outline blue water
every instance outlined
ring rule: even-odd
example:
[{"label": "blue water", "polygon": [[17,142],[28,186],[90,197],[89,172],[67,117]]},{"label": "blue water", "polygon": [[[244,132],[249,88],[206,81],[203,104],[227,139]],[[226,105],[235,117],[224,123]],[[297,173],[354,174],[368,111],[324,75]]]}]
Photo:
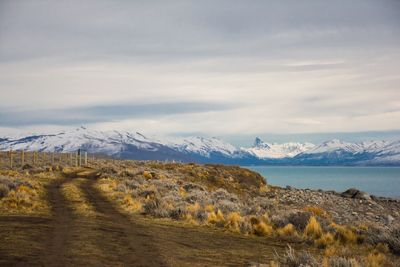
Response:
[{"label": "blue water", "polygon": [[284,187],[288,185],[298,188],[303,188],[330,190],[334,190],[338,192],[342,192],[349,188],[356,188],[377,196],[382,196],[400,198],[400,167],[335,167],[277,166],[247,166],[246,168],[256,171],[266,178],[269,184],[276,185]]}]

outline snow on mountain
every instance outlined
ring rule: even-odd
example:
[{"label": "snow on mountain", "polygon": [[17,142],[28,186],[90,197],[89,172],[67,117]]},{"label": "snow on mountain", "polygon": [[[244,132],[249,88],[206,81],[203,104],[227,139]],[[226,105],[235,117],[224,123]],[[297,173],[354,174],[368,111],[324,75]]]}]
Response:
[{"label": "snow on mountain", "polygon": [[118,131],[96,131],[82,127],[75,129],[53,134],[30,135],[20,136],[6,136],[0,137],[0,150],[11,150],[73,152],[79,149],[84,149],[90,153],[99,153],[121,158],[136,159],[172,160],[221,163],[242,165],[263,164],[308,165],[400,165],[400,141],[371,141],[356,143],[345,142],[335,139],[316,145],[309,143],[285,143],[281,144],[264,142],[260,138],[256,138],[253,146],[249,148],[238,148],[217,138],[205,138],[196,136],[177,138],[171,138],[147,137],[137,132],[133,133]]},{"label": "snow on mountain", "polygon": [[216,138],[211,138],[193,137],[162,139],[158,138],[148,138],[139,133],[135,133],[114,131],[102,131],[88,130],[84,126],[76,129],[55,134],[47,135],[34,135],[15,138],[9,137],[4,139],[0,139],[0,150],[8,150],[47,151],[70,152],[78,150],[79,148],[84,149],[91,153],[101,153],[109,155],[117,155],[128,150],[149,151],[153,152],[171,149],[184,154],[195,154],[204,157],[209,157],[214,153],[218,153],[230,157],[239,151],[233,146]]},{"label": "snow on mountain", "polygon": [[323,142],[323,143],[308,150],[302,151],[308,154],[314,154],[331,152],[339,150],[342,150],[347,152],[356,153],[362,152],[364,150],[364,146],[361,144],[345,142],[337,139],[334,139],[329,141]]},{"label": "snow on mountain", "polygon": [[264,159],[274,159],[287,158],[291,158],[305,151],[312,149],[316,145],[309,143],[292,143],[294,142],[280,144],[274,143],[269,143],[263,142],[258,136],[255,140],[253,147],[244,150],[253,155],[259,158]]},{"label": "snow on mountain", "polygon": [[179,151],[187,153],[194,153],[199,154],[203,156],[208,157],[213,153],[220,153],[227,156],[233,156],[238,153],[238,149],[232,145],[214,137],[209,139],[201,137],[194,136],[192,137],[177,138],[166,140],[166,144],[171,147]]}]

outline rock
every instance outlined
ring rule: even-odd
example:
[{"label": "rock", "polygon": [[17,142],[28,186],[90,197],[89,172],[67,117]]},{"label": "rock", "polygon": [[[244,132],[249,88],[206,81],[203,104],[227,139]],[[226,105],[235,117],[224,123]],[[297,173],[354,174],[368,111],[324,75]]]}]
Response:
[{"label": "rock", "polygon": [[394,220],[394,219],[391,215],[387,215],[386,217],[385,215],[385,220],[387,224],[391,224]]},{"label": "rock", "polygon": [[371,198],[369,194],[365,192],[361,191],[360,191],[354,195],[353,198],[358,199],[367,200],[371,200]]},{"label": "rock", "polygon": [[341,194],[342,197],[351,198],[359,192],[359,190],[354,188],[351,188],[342,193]]},{"label": "rock", "polygon": [[292,190],[293,188],[291,186],[287,185],[286,188],[288,190]]},{"label": "rock", "polygon": [[367,200],[371,200],[371,198],[369,194],[367,193],[354,188],[351,188],[342,193],[341,194],[342,197],[358,199]]},{"label": "rock", "polygon": [[22,170],[32,169],[33,168],[30,164],[26,164],[22,166]]}]

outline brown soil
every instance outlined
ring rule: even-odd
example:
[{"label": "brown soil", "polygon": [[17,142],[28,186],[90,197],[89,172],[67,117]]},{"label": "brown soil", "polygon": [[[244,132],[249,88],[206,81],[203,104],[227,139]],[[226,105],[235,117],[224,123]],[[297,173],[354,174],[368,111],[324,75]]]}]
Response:
[{"label": "brown soil", "polygon": [[147,218],[141,215],[128,216],[122,213],[117,209],[94,187],[95,179],[89,175],[81,186],[84,195],[89,203],[95,209],[95,216],[89,217],[78,216],[73,210],[73,206],[60,191],[62,184],[75,177],[67,177],[56,180],[47,187],[48,193],[48,200],[52,209],[52,218],[40,217],[16,216],[0,216],[0,266],[7,266],[245,266],[254,263],[266,263],[273,259],[276,252],[282,254],[286,247],[285,242],[259,237],[247,237],[217,229],[190,226],[174,222]]}]

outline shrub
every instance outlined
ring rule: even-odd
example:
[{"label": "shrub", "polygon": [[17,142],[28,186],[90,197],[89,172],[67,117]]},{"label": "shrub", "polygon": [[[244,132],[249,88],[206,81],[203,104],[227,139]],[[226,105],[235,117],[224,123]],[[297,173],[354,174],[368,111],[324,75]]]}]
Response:
[{"label": "shrub", "polygon": [[239,204],[226,199],[222,199],[224,200],[220,200],[216,203],[216,207],[225,213],[229,212],[233,212],[241,209]]},{"label": "shrub", "polygon": [[386,259],[384,255],[385,254],[379,253],[371,253],[367,256],[366,265],[368,267],[378,267],[382,266]]},{"label": "shrub", "polygon": [[289,221],[286,217],[279,215],[275,215],[271,216],[271,222],[274,226],[278,228],[282,228],[289,224],[293,225],[294,226],[293,224],[289,223]]},{"label": "shrub", "polygon": [[115,189],[116,191],[125,193],[127,191],[127,187],[126,184],[122,183],[119,183]]},{"label": "shrub", "polygon": [[296,234],[296,232],[295,227],[291,224],[290,223],[285,226],[277,230],[278,234],[278,235],[283,236],[291,236]]},{"label": "shrub", "polygon": [[293,224],[299,232],[300,231],[304,231],[304,230],[306,227],[311,216],[311,213],[307,212],[296,212],[298,213],[293,213],[289,215],[287,219],[288,219],[289,223]]},{"label": "shrub", "polygon": [[325,248],[335,243],[335,238],[333,234],[331,233],[325,233],[327,234],[322,234],[322,235],[319,239],[315,241],[315,244],[320,248]]},{"label": "shrub", "polygon": [[309,220],[304,232],[307,236],[312,237],[315,239],[321,237],[322,233],[322,229],[319,223],[313,215]]},{"label": "shrub", "polygon": [[304,211],[312,213],[315,216],[317,216],[325,218],[329,218],[330,216],[327,211],[317,206],[309,206],[304,208]]},{"label": "shrub", "polygon": [[387,244],[390,250],[394,253],[398,255],[400,255],[400,228],[396,228],[391,230],[392,231],[385,231],[381,229],[370,227],[366,233],[367,239],[366,237],[366,241],[370,244],[376,245],[380,243]]},{"label": "shrub", "polygon": [[212,211],[207,214],[207,221],[209,224],[213,224],[219,227],[223,227],[225,224],[225,218],[221,210],[219,210],[216,212]]},{"label": "shrub", "polygon": [[143,171],[143,176],[147,179],[152,179],[153,177],[154,176],[150,173],[152,172],[147,171]]},{"label": "shrub", "polygon": [[256,218],[257,217],[253,217],[249,219],[253,229],[253,233],[259,236],[268,236],[272,234],[273,233],[273,229],[272,226],[265,222],[265,220]]},{"label": "shrub", "polygon": [[337,239],[341,241],[343,243],[356,243],[357,241],[357,235],[350,229],[348,227],[339,225],[332,223],[331,226],[335,229],[337,237]]},{"label": "shrub", "polygon": [[7,196],[9,194],[9,190],[10,191],[8,186],[4,184],[0,184],[0,199]]},{"label": "shrub", "polygon": [[131,211],[138,212],[142,210],[142,206],[141,202],[135,199],[133,199],[131,195],[127,194],[128,195],[125,195],[121,202],[122,206],[126,207],[124,208]]},{"label": "shrub", "polygon": [[278,261],[283,263],[284,266],[293,267],[298,267],[302,266],[306,267],[320,267],[321,265],[316,258],[314,258],[311,254],[307,252],[297,253],[288,245],[288,247],[284,255],[280,257],[278,255]]},{"label": "shrub", "polygon": [[361,265],[354,259],[346,259],[348,258],[333,256],[335,257],[326,258],[324,259],[323,266],[330,267],[361,267]]},{"label": "shrub", "polygon": [[239,212],[232,212],[227,215],[226,223],[225,227],[226,227],[232,230],[237,232],[241,232],[240,228],[240,224],[243,220],[243,218],[240,214]]}]

